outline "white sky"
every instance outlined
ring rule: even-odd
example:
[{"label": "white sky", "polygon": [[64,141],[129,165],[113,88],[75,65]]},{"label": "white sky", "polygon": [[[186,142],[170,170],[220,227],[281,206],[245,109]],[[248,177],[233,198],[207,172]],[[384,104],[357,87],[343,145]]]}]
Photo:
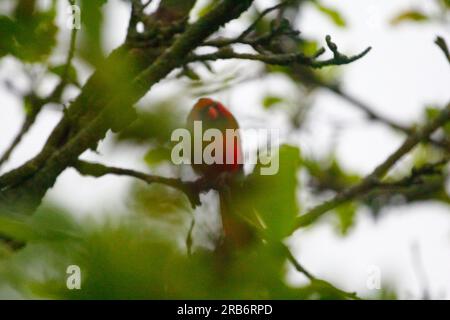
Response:
[{"label": "white sky", "polygon": [[[332,1],[322,1],[340,9],[349,23],[349,28],[340,30],[310,7],[306,8],[299,22],[299,27],[304,35],[321,39],[330,33],[342,52],[355,53],[370,45],[374,48],[365,58],[341,69],[346,90],[374,106],[378,112],[406,124],[419,120],[425,104],[446,104],[450,95],[450,69],[442,54],[432,42],[438,33],[450,41],[450,29],[448,25],[429,24],[417,25],[407,24],[392,29],[388,24],[389,19],[401,10],[418,7],[432,12],[434,8],[430,0],[348,0]],[[328,219],[313,229],[298,231],[290,241],[302,263],[316,275],[349,290],[367,295],[376,294],[367,289],[366,283],[369,269],[374,266],[380,267],[382,281],[392,282],[402,298],[420,298],[422,290],[412,263],[412,246],[417,245],[420,249],[422,262],[428,279],[432,297],[450,299],[450,209],[434,202],[406,207],[397,207],[384,213],[383,218],[375,222],[367,212],[359,212],[357,226],[346,239],[338,237]],[[368,123],[360,112],[328,92],[317,97],[309,132],[301,136],[300,144],[305,153],[325,154],[334,142],[338,157],[346,168],[365,175],[389,155],[402,142],[402,137],[380,125]],[[67,170],[59,179],[54,189],[49,192],[46,198],[83,215],[127,208],[125,196],[130,179],[107,177],[99,179],[81,178],[72,170]],[[239,86],[234,90],[214,96],[229,105],[239,118],[264,117],[259,108],[262,97],[269,92],[295,98],[296,94],[279,76],[265,81],[253,81]],[[47,136],[59,118],[58,112],[48,109],[40,115],[37,124],[26,138],[2,172],[22,163],[40,150]],[[0,109],[0,151],[4,150],[18,130],[23,116],[19,100],[9,93],[5,87],[0,86],[2,105]],[[147,169],[141,160],[145,150],[126,148],[113,149],[107,139],[100,147],[100,155],[88,154],[89,158],[112,164],[141,169]],[[121,1],[111,0],[107,8],[114,9],[108,18],[105,29],[109,35],[104,47],[111,49],[120,44],[124,37],[128,16],[127,8]],[[0,64],[0,81],[13,78],[15,82],[27,84],[18,74],[18,66],[9,58]],[[160,93],[169,94],[163,84],[154,87],[147,98],[157,97]],[[301,275],[291,272],[288,279],[296,283],[305,281]],[[238,63],[243,68],[257,68],[258,64]],[[275,116],[270,126],[278,126],[282,121]],[[274,1],[259,1],[260,9]],[[230,30],[239,30],[240,25],[230,24]],[[340,123],[339,136],[335,136],[336,123]],[[227,63],[220,63],[218,68],[226,68]]]}]

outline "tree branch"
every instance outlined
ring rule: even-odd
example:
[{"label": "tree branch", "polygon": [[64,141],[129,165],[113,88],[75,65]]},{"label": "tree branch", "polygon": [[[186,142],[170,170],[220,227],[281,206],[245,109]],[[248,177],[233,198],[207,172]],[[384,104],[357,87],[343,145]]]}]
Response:
[{"label": "tree branch", "polygon": [[78,160],[71,166],[75,169],[82,175],[86,176],[90,176],[98,178],[109,174],[123,176],[133,177],[150,184],[156,183],[165,185],[176,189],[186,194],[194,208],[200,204],[200,200],[199,196],[201,192],[209,190],[211,186],[207,184],[206,180],[202,179],[192,182],[185,182],[180,179],[163,177],[149,174],[133,170],[106,166],[101,164]]},{"label": "tree branch", "polygon": [[333,50],[334,57],[327,60],[315,60],[325,52],[323,48],[319,50],[316,54],[310,57],[306,56],[302,53],[286,54],[270,54],[272,53],[259,54],[237,53],[227,46],[214,53],[201,55],[191,55],[186,62],[211,61],[225,59],[238,59],[258,61],[273,65],[287,66],[295,63],[301,65],[308,66],[314,68],[322,68],[328,66],[333,66],[349,64],[364,57],[371,49],[370,47],[366,49],[362,52],[354,56],[348,57],[335,51],[333,46]]},{"label": "tree branch", "polygon": [[418,168],[413,168],[410,175],[398,181],[390,182],[380,182],[376,184],[376,187],[382,189],[393,189],[398,188],[409,187],[419,182],[421,183],[422,178],[429,175],[440,174],[443,168],[450,160],[450,156],[448,155],[441,160],[435,163],[426,164]]},{"label": "tree branch", "polygon": [[[47,98],[37,98],[33,92],[28,95],[30,101],[31,107],[24,119],[21,129],[0,159],[0,167],[7,161],[8,161],[12,153],[22,140],[23,138],[28,132],[35,122],[37,117],[45,105],[52,102],[60,102],[62,93],[69,81],[70,70],[75,53],[76,41],[78,32],[77,28],[73,28],[71,33],[69,50],[60,81]],[[75,5],[75,0],[68,0],[71,5]]]},{"label": "tree branch", "polygon": [[[256,37],[248,37],[256,27],[259,22],[269,13],[291,3],[293,1],[284,1],[263,11],[249,27],[237,37],[233,38],[219,38],[210,40],[203,43],[203,46],[211,46],[219,49],[217,52],[203,55],[192,55],[188,58],[187,63],[198,61],[202,62],[223,59],[239,59],[259,61],[269,64],[276,65],[289,65],[296,64],[316,68],[322,68],[328,66],[333,66],[348,64],[361,58],[367,54],[371,49],[370,47],[357,55],[349,57],[339,52],[336,44],[331,39],[329,35],[326,36],[326,42],[327,46],[333,54],[333,58],[321,61],[316,59],[324,53],[326,49],[320,48],[312,57],[308,57],[301,53],[274,52],[270,45],[275,38],[279,39],[283,36],[294,38],[298,40],[299,31],[293,29],[288,20],[282,20],[276,25],[272,25],[270,31]],[[230,46],[234,44],[244,44],[249,45],[259,54],[236,53]]]},{"label": "tree branch", "polygon": [[450,102],[434,120],[430,122],[422,128],[412,133],[398,149],[381,164],[375,168],[373,172],[365,178],[358,184],[337,194],[334,198],[314,208],[297,218],[294,231],[299,228],[309,225],[315,221],[328,211],[352,199],[365,194],[378,184],[381,180],[395,164],[398,160],[413,149],[416,145],[425,140],[435,131],[449,121],[450,121]]},{"label": "tree branch", "polygon": [[[374,111],[369,105],[341,90],[339,86],[327,83],[317,77],[312,71],[305,68],[310,63],[297,63],[294,61],[291,71],[298,81],[308,81],[324,89],[329,90],[366,113],[369,119],[378,121],[387,125],[408,135],[415,130],[414,129],[396,122]],[[234,44],[244,44],[249,45],[259,52],[261,45],[264,49],[274,37],[282,35],[293,35],[292,31],[281,23],[276,27],[272,26],[272,30],[264,34],[261,34],[253,37],[249,37],[251,30],[254,30],[257,24],[265,15],[290,3],[290,1],[285,1],[262,12],[260,16],[255,21],[248,29],[237,37],[233,38],[218,38],[207,41],[202,45],[215,47],[221,49],[230,50],[230,46]],[[295,57],[295,53],[287,52],[287,49],[275,43],[275,50],[269,58],[263,54],[261,59],[259,56],[237,56],[237,58],[256,60],[267,60],[277,65],[284,56],[288,58],[283,60],[295,60],[297,58],[302,61],[304,57],[300,53]],[[326,41],[328,47],[333,53],[335,60],[339,60],[343,56],[338,50],[336,44],[331,41],[331,37],[327,36]],[[450,141],[431,139],[428,141],[435,146],[445,150],[450,150]],[[448,52],[448,48],[445,42],[442,38],[438,37],[436,42],[443,50],[446,55]],[[317,52],[316,57],[323,53],[323,48]],[[216,59],[221,58],[213,54],[209,58]],[[274,47],[272,46],[270,51],[273,51]],[[310,57],[310,61],[306,62],[311,62],[313,57]],[[268,53],[265,49],[263,53]],[[281,59],[271,59],[277,57]],[[290,61],[281,61],[288,63]],[[203,58],[207,59],[208,55]]]}]

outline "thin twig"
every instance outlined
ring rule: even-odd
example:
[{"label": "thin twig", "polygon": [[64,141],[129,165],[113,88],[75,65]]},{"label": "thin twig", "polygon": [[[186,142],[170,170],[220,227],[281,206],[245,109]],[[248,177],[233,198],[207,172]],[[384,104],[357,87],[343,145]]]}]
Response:
[{"label": "thin twig", "polygon": [[439,36],[438,36],[435,41],[435,44],[441,49],[450,64],[450,52],[446,42],[445,39]]},{"label": "thin twig", "polygon": [[361,299],[353,292],[347,292],[337,288],[329,282],[319,279],[314,276],[302,266],[298,260],[294,256],[290,250],[287,246],[281,243],[281,245],[285,253],[288,260],[294,267],[297,271],[305,275],[309,279],[312,284],[316,284],[330,288],[342,297],[346,299],[359,300]]},{"label": "thin twig", "polygon": [[292,2],[292,0],[288,0],[286,1],[280,2],[280,3],[264,10],[247,29],[242,32],[241,35],[236,39],[241,40],[242,40],[246,38],[256,27],[259,22],[267,15],[272,12],[282,7],[287,5]]},{"label": "thin twig", "polygon": [[333,209],[343,203],[355,198],[368,192],[379,183],[379,182],[397,162],[401,158],[410,151],[418,144],[428,138],[431,134],[450,120],[450,102],[434,120],[427,124],[423,128],[412,133],[398,149],[386,159],[383,163],[376,167],[372,173],[365,178],[358,184],[343,191],[337,194],[334,198],[319,205],[297,218],[294,231],[300,227],[304,227],[311,224],[328,211]]},{"label": "thin twig", "polygon": [[32,108],[26,115],[20,130],[19,132],[0,158],[0,167],[9,160],[9,159],[11,155],[15,149],[20,143],[25,135],[29,130],[34,123],[41,108],[42,107],[37,107],[39,108]]},{"label": "thin twig", "polygon": [[412,131],[410,128],[404,125],[397,123],[390,119],[376,112],[370,107],[366,104],[342,90],[338,86],[328,85],[323,83],[319,85],[325,89],[329,90],[358,108],[364,112],[370,120],[375,120],[383,123],[394,129],[404,132],[408,134]]},{"label": "thin twig", "polygon": [[[61,80],[51,95],[53,100],[60,99],[61,96],[65,87],[69,81],[71,66],[72,68],[72,62],[75,55],[76,44],[78,31],[77,27],[73,27],[71,32],[69,49],[67,57],[62,75]],[[69,0],[70,5],[75,5],[75,0]]]},{"label": "thin twig", "polygon": [[[406,134],[408,135],[412,133],[414,129],[405,125],[401,124],[378,113],[370,106],[366,103],[346,92],[342,90],[339,86],[327,84],[323,82],[316,82],[322,88],[330,91],[351,104],[365,113],[370,120],[374,120]],[[439,140],[429,137],[428,141],[433,145],[441,148],[445,150],[450,150],[450,142],[445,140]]]},{"label": "thin twig", "polygon": [[306,270],[294,256],[290,250],[286,245],[282,244],[281,245],[285,252],[287,259],[290,261],[297,271],[305,275],[310,281],[314,281],[318,279],[317,278],[311,274],[308,270]]}]

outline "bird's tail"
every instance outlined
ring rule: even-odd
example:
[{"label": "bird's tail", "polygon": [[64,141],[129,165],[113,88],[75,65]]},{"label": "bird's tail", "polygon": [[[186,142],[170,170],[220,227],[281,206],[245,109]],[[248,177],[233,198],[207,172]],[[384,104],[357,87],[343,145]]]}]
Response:
[{"label": "bird's tail", "polygon": [[255,235],[250,225],[240,216],[238,211],[239,209],[233,201],[230,189],[225,188],[225,189],[219,191],[220,209],[224,235],[223,245],[229,248],[237,249],[247,247],[255,240]]}]

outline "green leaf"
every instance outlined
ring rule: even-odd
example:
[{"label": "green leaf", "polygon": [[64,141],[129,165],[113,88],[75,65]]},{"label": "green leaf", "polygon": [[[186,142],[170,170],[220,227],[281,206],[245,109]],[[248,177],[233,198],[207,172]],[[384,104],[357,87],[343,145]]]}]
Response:
[{"label": "green leaf", "polygon": [[16,31],[14,35],[14,39],[17,46],[14,55],[20,59],[27,62],[41,62],[46,60],[51,53],[57,42],[57,38],[58,28],[55,23],[56,13],[56,9],[53,7],[46,11],[40,12],[38,11],[34,12],[30,15],[24,15],[18,12],[15,18],[16,26]]},{"label": "green leaf", "polygon": [[[261,168],[266,167],[265,165],[259,164],[255,167],[254,171],[245,184],[245,192],[241,196],[248,202],[246,206],[252,206],[256,211],[266,227],[268,235],[276,239],[281,239],[288,235],[292,230],[294,219],[298,214],[297,191],[297,174],[300,164],[300,153],[299,148],[287,145],[283,145],[277,150],[279,153],[279,169],[277,173],[273,175],[261,175]],[[271,158],[272,164],[276,160],[276,156]]]},{"label": "green leaf", "polygon": [[[425,116],[427,121],[431,121],[435,119],[441,113],[442,109],[429,106],[431,107],[427,107],[425,111]],[[450,123],[446,123],[443,127],[443,129],[446,135],[450,136]]]},{"label": "green leaf", "polygon": [[346,172],[341,166],[335,157],[332,155],[330,159],[325,161],[321,160],[302,159],[302,163],[304,167],[308,172],[312,179],[315,188],[319,191],[324,191],[332,190],[338,192],[342,191],[342,190],[351,186],[360,181],[361,177],[356,174],[350,172]]},{"label": "green leaf", "polygon": [[427,120],[430,121],[436,118],[440,113],[440,112],[439,108],[433,107],[427,107],[425,111]]},{"label": "green leaf", "polygon": [[146,163],[150,166],[154,167],[166,161],[170,161],[171,157],[171,149],[163,147],[158,147],[152,149],[148,151],[144,158]]},{"label": "green leaf", "polygon": [[186,214],[192,211],[192,208],[185,194],[172,188],[158,184],[149,185],[135,184],[132,191],[133,202],[132,203],[134,211],[144,214],[146,216],[151,217],[165,223],[170,222],[170,225],[174,227],[185,222]]},{"label": "green leaf", "polygon": [[263,101],[263,105],[265,109],[269,109],[273,107],[273,106],[282,102],[283,102],[283,98],[276,96],[269,95],[265,97]]},{"label": "green leaf", "polygon": [[308,40],[302,39],[303,40],[299,42],[299,50],[305,54],[307,56],[311,56],[315,54],[318,50],[319,49],[319,45],[317,41],[312,40]]},{"label": "green leaf", "polygon": [[319,11],[325,14],[336,26],[340,27],[344,27],[346,26],[346,22],[341,13],[335,9],[321,4],[318,2],[313,2]]},{"label": "green leaf", "polygon": [[420,11],[414,10],[409,10],[411,11],[406,11],[399,14],[398,15],[391,19],[390,23],[393,25],[397,25],[404,22],[408,22],[412,21],[417,22],[424,22],[428,20],[429,18],[427,15]]},{"label": "green leaf", "polygon": [[8,217],[4,216],[0,216],[0,233],[5,236],[21,241],[28,241],[37,238],[37,234],[35,230],[28,224],[21,220]]},{"label": "green leaf", "polygon": [[29,1],[25,1],[16,8],[15,14],[11,19],[5,16],[0,16],[0,57],[7,54],[11,54],[26,62],[40,62],[45,61],[52,51],[56,44],[56,40],[58,29],[55,23],[56,14],[56,10],[53,6],[47,11],[37,11],[33,9],[34,3]]},{"label": "green leaf", "polygon": [[58,241],[70,239],[72,240],[80,238],[74,233],[75,224],[66,216],[61,215],[59,211],[46,208],[40,210],[32,217],[25,217],[21,216],[13,217],[2,215],[0,217],[0,234],[7,236],[15,240],[30,242],[37,241]]},{"label": "green leaf", "polygon": [[16,25],[11,19],[6,16],[0,16],[0,57],[4,57],[3,56],[14,52],[14,35],[16,32]]},{"label": "green leaf", "polygon": [[[81,86],[78,79],[78,75],[77,71],[73,65],[70,65],[68,71],[67,77],[68,83],[70,83],[78,87],[80,87]],[[59,76],[59,77],[63,77],[66,67],[65,63],[61,65],[58,65],[50,67],[49,71]]]},{"label": "green leaf", "polygon": [[335,209],[336,214],[338,218],[338,229],[341,235],[343,236],[347,235],[350,229],[354,224],[357,210],[357,206],[352,202],[350,202],[340,206]]}]

